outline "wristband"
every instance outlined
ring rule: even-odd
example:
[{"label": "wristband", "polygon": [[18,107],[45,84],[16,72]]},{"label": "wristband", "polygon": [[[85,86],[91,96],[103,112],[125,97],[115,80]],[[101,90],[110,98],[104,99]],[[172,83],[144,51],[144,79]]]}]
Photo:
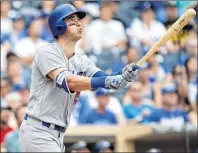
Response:
[{"label": "wristband", "polygon": [[105,76],[101,77],[92,77],[91,80],[91,88],[95,90],[95,89],[102,88],[106,88],[105,85],[105,81],[107,77],[108,76]]}]

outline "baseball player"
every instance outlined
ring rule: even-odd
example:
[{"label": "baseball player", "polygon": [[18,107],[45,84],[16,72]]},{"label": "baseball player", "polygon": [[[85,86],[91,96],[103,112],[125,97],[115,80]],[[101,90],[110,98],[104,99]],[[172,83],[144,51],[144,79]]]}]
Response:
[{"label": "baseball player", "polygon": [[123,88],[134,79],[138,72],[138,68],[135,64],[131,64],[122,69],[121,71],[114,74],[109,75],[95,66],[95,64],[84,54],[75,53],[74,49],[77,41],[81,39],[83,31],[81,20],[87,14],[83,11],[76,10],[71,4],[63,4],[53,10],[49,16],[48,23],[51,31],[56,41],[48,44],[38,49],[33,62],[32,69],[32,78],[28,108],[26,115],[19,131],[19,140],[21,147],[24,152],[64,152],[65,148],[63,143],[64,133],[68,125],[70,116],[74,105],[77,101],[81,91],[86,90],[97,90],[98,88],[102,88],[118,90]]}]

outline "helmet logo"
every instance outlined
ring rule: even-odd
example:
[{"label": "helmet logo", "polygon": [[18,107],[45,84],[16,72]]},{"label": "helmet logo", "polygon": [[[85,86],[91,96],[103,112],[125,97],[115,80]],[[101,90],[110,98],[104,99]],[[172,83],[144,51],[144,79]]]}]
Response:
[{"label": "helmet logo", "polygon": [[76,11],[75,7],[71,5],[70,4],[70,8],[74,11]]}]

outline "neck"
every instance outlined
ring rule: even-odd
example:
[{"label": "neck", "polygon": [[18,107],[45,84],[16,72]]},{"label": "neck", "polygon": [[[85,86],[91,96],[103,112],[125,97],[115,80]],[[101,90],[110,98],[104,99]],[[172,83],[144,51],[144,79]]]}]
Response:
[{"label": "neck", "polygon": [[99,105],[97,109],[98,112],[102,114],[104,113],[105,109],[103,106]]},{"label": "neck", "polygon": [[8,13],[2,12],[1,13],[1,17],[3,18],[7,18],[8,17]]},{"label": "neck", "polygon": [[175,106],[167,105],[164,104],[163,106],[166,110],[171,111],[175,109]]},{"label": "neck", "polygon": [[57,42],[59,46],[63,49],[65,55],[68,59],[72,57],[74,53],[75,49],[76,42],[70,41],[66,39],[67,40],[59,39],[58,38]]},{"label": "neck", "polygon": [[146,80],[142,81],[143,88],[144,86],[145,88],[148,84],[148,80]]},{"label": "neck", "polygon": [[132,103],[137,106],[140,106],[141,104],[142,103],[138,100],[132,100]]},{"label": "neck", "polygon": [[194,79],[195,75],[195,73],[190,72],[189,75],[189,79],[190,81]]},{"label": "neck", "polygon": [[37,36],[28,36],[35,42],[36,42],[38,38]]}]

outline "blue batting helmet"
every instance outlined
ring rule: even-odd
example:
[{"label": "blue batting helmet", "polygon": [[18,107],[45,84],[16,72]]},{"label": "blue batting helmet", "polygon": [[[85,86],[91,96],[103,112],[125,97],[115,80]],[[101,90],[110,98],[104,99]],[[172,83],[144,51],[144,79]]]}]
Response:
[{"label": "blue batting helmet", "polygon": [[48,19],[48,23],[51,31],[53,35],[53,36],[57,36],[61,35],[66,31],[67,27],[67,26],[63,20],[65,18],[73,14],[77,14],[80,19],[84,18],[86,15],[87,14],[83,11],[77,10],[76,9],[73,5],[68,4],[64,4],[62,5],[61,5],[55,8],[50,14]]}]

